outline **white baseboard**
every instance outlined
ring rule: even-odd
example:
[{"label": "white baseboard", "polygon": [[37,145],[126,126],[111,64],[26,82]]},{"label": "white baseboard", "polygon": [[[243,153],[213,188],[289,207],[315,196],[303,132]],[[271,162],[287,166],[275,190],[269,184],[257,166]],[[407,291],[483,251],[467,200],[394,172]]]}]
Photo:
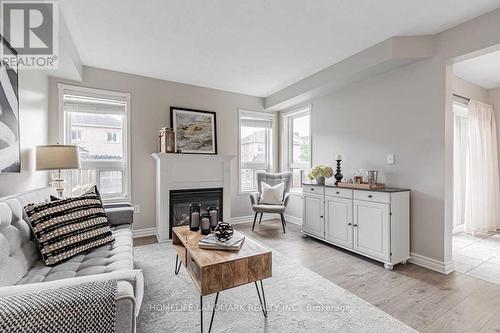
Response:
[{"label": "white baseboard", "polygon": [[141,229],[133,230],[133,238],[137,238],[156,235],[156,228],[143,228],[145,229]]},{"label": "white baseboard", "polygon": [[[251,223],[253,223],[254,217],[254,215],[247,215],[249,216],[233,217],[230,219],[231,224]],[[279,215],[278,217],[274,216],[271,214],[264,214],[263,217],[262,221],[270,220],[272,219],[279,218]]]},{"label": "white baseboard", "polygon": [[[254,219],[254,215],[247,215],[249,216],[233,217],[231,219],[231,224],[252,223]],[[299,225],[302,225],[302,219],[289,215],[284,214],[286,221],[287,222],[288,222]],[[263,221],[275,219],[280,219],[279,214],[265,213],[263,216]]]},{"label": "white baseboard", "polygon": [[238,224],[250,222],[253,222],[254,215],[249,215],[247,216],[235,217],[231,217],[230,223],[233,224]]},{"label": "white baseboard", "polygon": [[410,252],[411,258],[409,262],[444,274],[448,274],[454,271],[455,269],[453,261],[445,262],[440,261],[417,254]]},{"label": "white baseboard", "polygon": [[301,218],[300,218],[293,216],[285,214],[285,216],[284,214],[287,223],[289,222],[297,225],[302,226],[303,223]]}]

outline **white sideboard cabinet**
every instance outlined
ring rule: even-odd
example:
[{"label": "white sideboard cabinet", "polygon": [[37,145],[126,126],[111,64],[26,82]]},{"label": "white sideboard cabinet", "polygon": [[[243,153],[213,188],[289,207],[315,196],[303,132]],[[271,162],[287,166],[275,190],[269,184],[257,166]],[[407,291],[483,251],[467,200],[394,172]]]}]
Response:
[{"label": "white sideboard cabinet", "polygon": [[375,190],[364,190],[340,188],[333,186],[324,186],[303,184],[303,232],[307,235],[382,262],[387,269],[392,269],[395,264],[404,263],[410,258],[410,191],[405,189],[398,189],[390,188]]}]

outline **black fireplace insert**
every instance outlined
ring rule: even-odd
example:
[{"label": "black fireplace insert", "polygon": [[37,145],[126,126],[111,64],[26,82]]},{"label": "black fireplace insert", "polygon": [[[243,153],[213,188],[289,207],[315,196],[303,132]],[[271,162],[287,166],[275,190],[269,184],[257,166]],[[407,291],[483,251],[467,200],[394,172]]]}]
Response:
[{"label": "black fireplace insert", "polygon": [[219,221],[222,221],[223,203],[223,188],[205,188],[203,189],[195,189],[173,190],[169,192],[170,196],[169,211],[170,218],[169,227],[169,238],[172,239],[172,228],[178,226],[185,225],[189,225],[189,210],[190,204],[195,203],[201,204],[201,213],[206,213],[209,207],[217,207],[219,217]]}]

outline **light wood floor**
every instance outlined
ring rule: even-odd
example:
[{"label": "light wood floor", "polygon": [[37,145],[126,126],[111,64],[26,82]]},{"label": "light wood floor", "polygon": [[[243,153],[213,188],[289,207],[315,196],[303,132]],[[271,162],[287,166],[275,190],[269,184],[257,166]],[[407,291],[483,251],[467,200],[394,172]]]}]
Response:
[{"label": "light wood floor", "polygon": [[[384,269],[382,264],[308,237],[304,237],[299,226],[288,223],[286,235],[282,233],[280,220],[269,220],[256,227],[255,232],[251,232],[251,224],[239,224],[234,227],[254,238],[356,295],[419,331],[424,332],[500,332],[500,286],[469,276],[459,273],[443,275],[412,264],[397,265],[392,272]],[[154,243],[156,238],[148,237],[134,240],[134,245],[139,246]]]}]

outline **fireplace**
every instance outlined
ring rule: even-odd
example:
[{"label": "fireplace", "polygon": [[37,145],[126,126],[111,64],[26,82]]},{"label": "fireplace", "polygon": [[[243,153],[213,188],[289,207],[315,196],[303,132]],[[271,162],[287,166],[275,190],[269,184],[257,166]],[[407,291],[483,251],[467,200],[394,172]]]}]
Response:
[{"label": "fireplace", "polygon": [[[231,193],[232,189],[231,182],[231,161],[236,156],[230,155],[173,154],[157,153],[152,155],[156,162],[156,235],[159,242],[165,242],[171,239],[172,224],[174,220],[170,212],[171,208],[171,195],[181,195],[180,200],[187,201],[182,195],[191,192],[197,191],[196,198],[184,203],[183,209],[188,209],[190,202],[203,204],[200,199],[206,199],[205,195],[209,196],[208,200],[214,200],[215,204],[218,198],[220,204],[219,213],[222,217],[221,220],[229,222],[231,219]],[[220,192],[216,197],[213,190]],[[180,203],[178,207],[183,207]]]},{"label": "fireplace", "polygon": [[201,204],[201,213],[206,213],[209,207],[217,207],[220,222],[223,218],[223,188],[201,188],[199,189],[170,190],[169,201],[170,222],[169,225],[169,238],[172,238],[172,228],[178,226],[185,225],[189,225],[189,212],[190,204],[195,203]]}]

